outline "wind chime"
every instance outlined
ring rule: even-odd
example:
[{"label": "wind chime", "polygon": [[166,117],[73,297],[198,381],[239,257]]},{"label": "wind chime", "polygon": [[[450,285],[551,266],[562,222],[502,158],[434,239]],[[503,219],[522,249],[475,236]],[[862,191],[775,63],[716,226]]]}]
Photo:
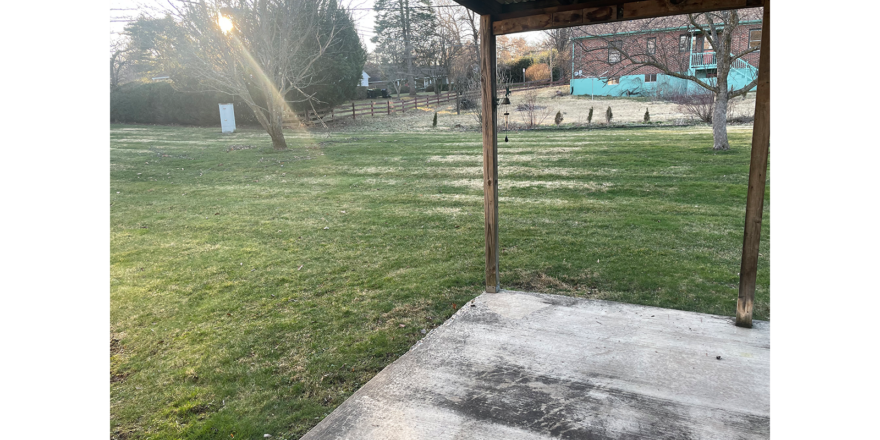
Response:
[{"label": "wind chime", "polygon": [[[505,110],[503,114],[505,119],[505,132],[509,131],[508,130],[509,116],[509,112],[507,106],[511,104],[509,97],[510,93],[509,85],[506,89],[505,94],[503,98],[500,103],[503,107],[504,111]],[[504,142],[508,142],[508,138],[506,134],[505,135]]]}]

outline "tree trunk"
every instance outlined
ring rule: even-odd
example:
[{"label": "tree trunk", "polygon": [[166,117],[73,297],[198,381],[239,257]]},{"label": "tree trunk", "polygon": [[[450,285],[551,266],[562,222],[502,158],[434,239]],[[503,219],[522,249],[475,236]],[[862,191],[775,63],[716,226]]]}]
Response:
[{"label": "tree trunk", "polygon": [[729,93],[725,84],[725,88],[720,88],[719,92],[715,94],[715,103],[712,117],[714,145],[713,150],[730,150],[727,134],[727,113],[729,97]]},{"label": "tree trunk", "polygon": [[272,140],[274,151],[283,150],[287,149],[286,141],[283,134],[283,121],[285,109],[288,109],[283,97],[278,94],[278,89],[271,89],[264,84],[263,91],[267,99],[268,119],[269,124],[266,129]]},{"label": "tree trunk", "polygon": [[[405,49],[405,55],[407,62],[407,81],[409,84],[409,96],[415,96],[416,94],[414,79],[412,59],[411,36],[410,16],[409,13],[410,9],[408,0],[406,2],[405,10],[402,15],[404,31],[403,33]],[[401,8],[403,8],[403,4],[401,4]]]},{"label": "tree trunk", "polygon": [[270,122],[269,127],[267,130],[272,140],[274,151],[283,150],[287,149],[287,146],[285,138],[283,134],[283,129],[282,125],[283,121],[283,112],[279,110],[274,112],[269,118]]},{"label": "tree trunk", "polygon": [[245,101],[254,113],[257,120],[263,128],[271,137],[274,150],[284,150],[287,148],[286,141],[284,137],[282,129],[283,115],[283,109],[273,109],[271,98],[267,104],[268,110],[268,115],[249,99]]}]

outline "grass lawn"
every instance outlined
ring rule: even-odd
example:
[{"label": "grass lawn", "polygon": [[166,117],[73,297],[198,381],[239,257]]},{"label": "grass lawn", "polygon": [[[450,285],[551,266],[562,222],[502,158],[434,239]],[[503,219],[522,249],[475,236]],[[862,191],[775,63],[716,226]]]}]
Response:
[{"label": "grass lawn", "polygon": [[[267,136],[259,130],[243,130],[231,136],[221,136],[218,128],[111,126],[111,435],[115,438],[264,438],[298,438],[409,347],[483,290],[484,253],[480,134],[472,132],[289,134],[289,151],[273,152]],[[751,134],[749,128],[730,128],[731,151],[714,154],[710,128],[555,130],[512,133],[508,143],[499,143],[501,287],[611,300],[732,316],[735,312]],[[769,188],[768,184],[754,317],[769,320]],[[233,145],[251,145],[256,148],[228,150]]]}]

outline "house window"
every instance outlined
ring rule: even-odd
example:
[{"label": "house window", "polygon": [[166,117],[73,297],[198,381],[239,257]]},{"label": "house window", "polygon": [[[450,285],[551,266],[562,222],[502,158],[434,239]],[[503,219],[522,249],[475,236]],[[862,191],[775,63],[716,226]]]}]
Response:
[{"label": "house window", "polygon": [[704,52],[704,45],[705,39],[703,35],[697,35],[695,38],[695,52],[700,53]]},{"label": "house window", "polygon": [[656,37],[652,37],[647,39],[647,46],[646,48],[647,54],[655,54],[656,52]]},{"label": "house window", "polygon": [[686,34],[682,35],[680,35],[679,44],[679,52],[688,52],[690,49],[690,36]]},{"label": "house window", "polygon": [[651,74],[645,74],[645,82],[656,82],[657,80],[657,74],[655,73]]},{"label": "house window", "polygon": [[711,69],[706,71],[706,77],[709,78],[717,78],[717,69]]},{"label": "house window", "polygon": [[608,63],[612,64],[617,63],[621,61],[621,54],[618,49],[622,47],[622,41],[620,40],[610,42],[608,56]]},{"label": "house window", "polygon": [[613,77],[608,79],[607,85],[618,85],[619,83],[619,77]]},{"label": "house window", "polygon": [[753,29],[749,31],[749,48],[760,47],[762,31],[761,29]]}]

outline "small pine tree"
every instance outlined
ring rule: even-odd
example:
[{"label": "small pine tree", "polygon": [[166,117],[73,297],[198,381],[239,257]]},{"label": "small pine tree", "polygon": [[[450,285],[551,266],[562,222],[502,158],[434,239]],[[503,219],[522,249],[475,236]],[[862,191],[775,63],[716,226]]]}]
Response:
[{"label": "small pine tree", "polygon": [[648,108],[646,108],[646,111],[644,115],[644,122],[646,123],[650,123],[650,116]]},{"label": "small pine tree", "polygon": [[613,115],[611,107],[609,106],[606,112],[606,122],[610,125],[611,122],[613,118]]},{"label": "small pine tree", "polygon": [[555,121],[554,121],[557,126],[557,127],[561,124],[563,120],[563,116],[561,111],[557,111],[557,113],[555,117]]},{"label": "small pine tree", "polygon": [[593,112],[594,110],[592,106],[589,110],[588,117],[587,116],[588,122],[588,124],[591,124],[591,121],[593,116]]},{"label": "small pine tree", "polygon": [[437,112],[434,112],[433,119],[432,127],[436,128],[437,124],[438,116]]}]

